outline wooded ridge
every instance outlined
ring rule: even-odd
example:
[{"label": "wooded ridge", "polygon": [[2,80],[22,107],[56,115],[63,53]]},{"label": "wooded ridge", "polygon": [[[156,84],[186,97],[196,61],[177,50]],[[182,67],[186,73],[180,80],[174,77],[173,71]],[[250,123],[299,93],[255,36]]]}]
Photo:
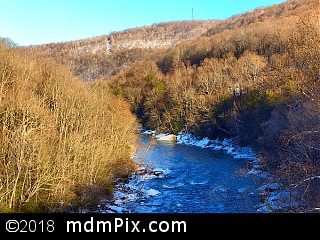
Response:
[{"label": "wooded ridge", "polygon": [[5,211],[61,211],[65,205],[60,202],[74,202],[84,206],[96,201],[86,199],[87,195],[99,197],[106,184],[111,188],[115,176],[125,176],[135,165],[130,159],[133,144],[135,126],[139,125],[169,133],[187,132],[199,137],[220,138],[233,138],[242,146],[251,145],[259,154],[259,161],[263,169],[269,171],[274,180],[281,183],[283,189],[292,192],[290,201],[298,203],[280,211],[287,212],[316,212],[320,203],[320,86],[319,73],[320,65],[319,0],[289,0],[283,3],[243,13],[224,20],[167,22],[113,33],[99,37],[69,42],[26,47],[11,47],[9,42],[2,42],[0,65],[0,91],[1,157],[1,176],[0,201]]}]

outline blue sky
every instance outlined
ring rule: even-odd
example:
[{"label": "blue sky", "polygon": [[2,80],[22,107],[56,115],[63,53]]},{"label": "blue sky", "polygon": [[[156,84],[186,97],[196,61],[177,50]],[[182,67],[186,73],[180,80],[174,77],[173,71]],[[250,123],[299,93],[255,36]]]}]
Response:
[{"label": "blue sky", "polygon": [[151,0],[45,0],[0,0],[0,37],[10,38],[16,43],[20,45],[30,45],[77,40],[109,34],[111,32],[120,31],[132,28],[170,21],[192,20],[192,15],[195,20],[226,19],[234,15],[257,8],[285,2],[285,0]]}]

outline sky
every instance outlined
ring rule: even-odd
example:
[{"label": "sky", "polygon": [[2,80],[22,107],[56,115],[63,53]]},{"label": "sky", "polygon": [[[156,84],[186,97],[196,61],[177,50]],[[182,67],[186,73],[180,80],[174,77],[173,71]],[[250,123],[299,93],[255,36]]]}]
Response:
[{"label": "sky", "polygon": [[45,0],[0,0],[0,37],[9,38],[16,44],[24,46],[78,40],[106,35],[112,32],[121,31],[137,27],[146,26],[169,21],[197,20],[226,19],[237,14],[254,9],[284,2],[286,0],[151,0]]}]

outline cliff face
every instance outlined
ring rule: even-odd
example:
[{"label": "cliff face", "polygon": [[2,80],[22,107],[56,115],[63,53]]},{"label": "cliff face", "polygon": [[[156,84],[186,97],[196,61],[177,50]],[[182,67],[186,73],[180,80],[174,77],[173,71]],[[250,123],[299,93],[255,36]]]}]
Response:
[{"label": "cliff face", "polygon": [[111,33],[108,38],[112,51],[120,51],[124,49],[142,48],[143,49],[156,49],[165,48],[177,45],[183,42],[188,41],[194,40],[200,37],[213,27],[220,21],[209,20],[207,21],[194,21],[172,22],[164,23],[156,25],[139,28],[117,33]]},{"label": "cliff face", "polygon": [[213,28],[220,20],[194,20],[192,21],[179,21],[162,23],[130,29],[118,32],[111,32],[110,34],[87,39],[67,42],[54,43],[25,47],[27,51],[37,52],[42,56],[51,58],[56,62],[66,66],[78,76],[87,81],[93,80],[100,77],[109,77],[129,67],[138,60],[150,59],[155,50],[160,50],[175,46],[184,42],[194,40],[205,34],[208,30]]},{"label": "cliff face", "polygon": [[37,45],[29,47],[34,50],[37,50],[44,55],[56,57],[58,55],[64,54],[69,55],[93,53],[91,54],[103,54],[125,50],[128,50],[136,48],[145,49],[154,49],[165,48],[176,45],[183,42],[196,39],[206,33],[208,30],[213,28],[216,24],[220,22],[219,20],[206,20],[202,21],[198,20],[193,21],[169,22],[162,23],[130,29],[118,32],[111,32],[110,34],[91,38],[74,41]]}]

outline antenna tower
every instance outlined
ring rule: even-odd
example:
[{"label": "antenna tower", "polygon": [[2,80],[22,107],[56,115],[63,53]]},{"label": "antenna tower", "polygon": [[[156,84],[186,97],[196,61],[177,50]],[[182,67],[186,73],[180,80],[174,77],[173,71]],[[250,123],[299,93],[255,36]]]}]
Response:
[{"label": "antenna tower", "polygon": [[192,5],[192,20],[194,20],[194,7]]}]

